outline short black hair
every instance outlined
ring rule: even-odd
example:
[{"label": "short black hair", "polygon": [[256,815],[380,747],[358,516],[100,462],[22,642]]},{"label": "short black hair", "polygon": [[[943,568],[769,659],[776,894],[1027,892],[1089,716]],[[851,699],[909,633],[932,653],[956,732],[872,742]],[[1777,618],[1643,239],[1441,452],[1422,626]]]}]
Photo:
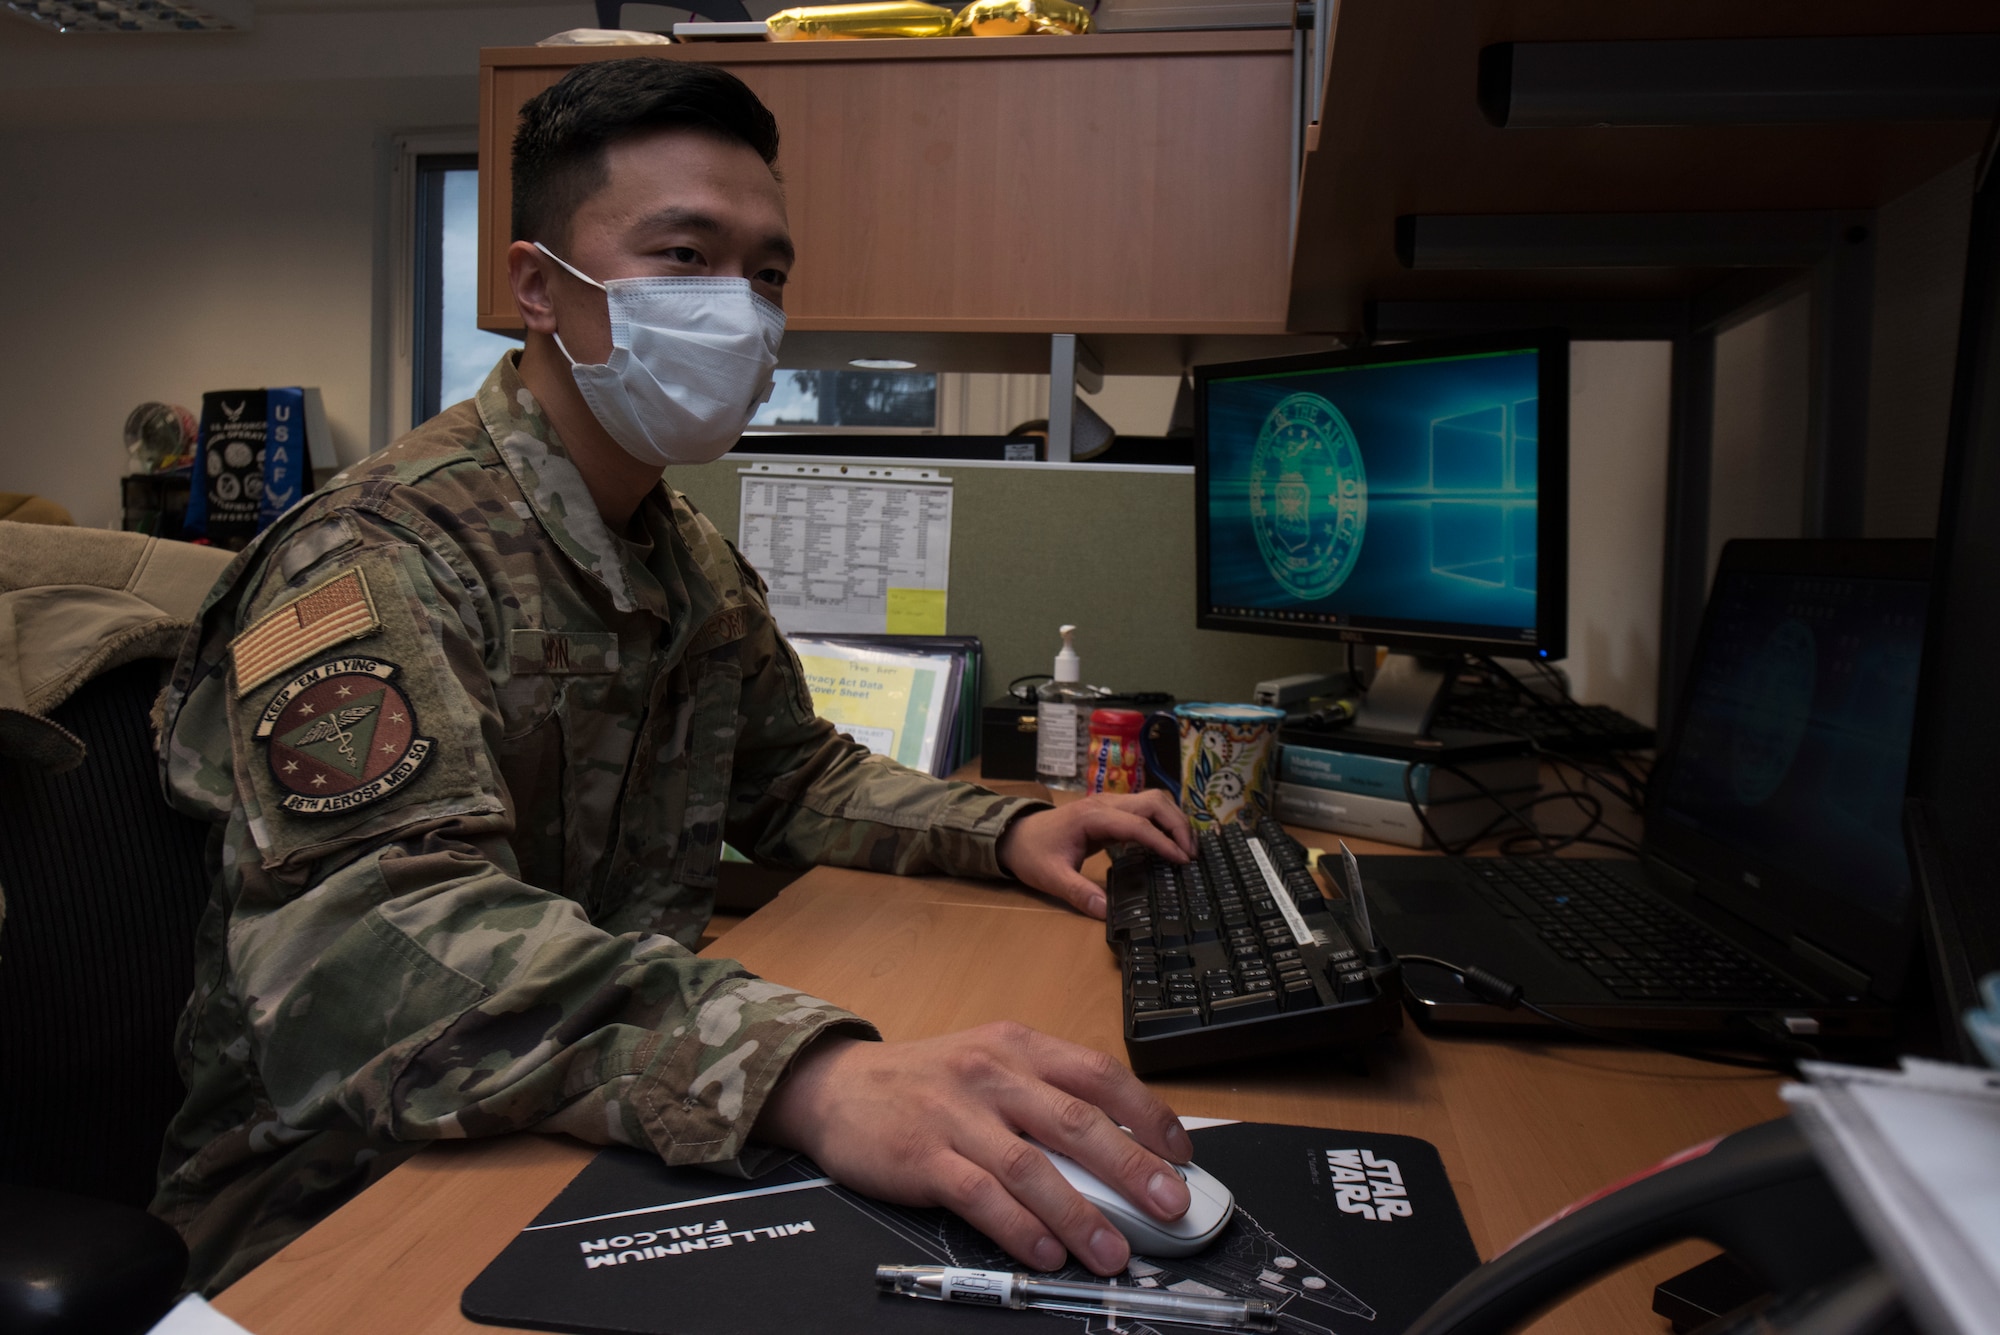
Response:
[{"label": "short black hair", "polygon": [[776,164],[780,135],[774,116],[741,80],[717,66],[679,59],[631,58],[582,64],[522,106],[512,148],[512,239],[567,245],[570,220],[583,203],[606,183],[605,149],[622,139],[664,128],[691,128],[749,146],[768,164]]}]

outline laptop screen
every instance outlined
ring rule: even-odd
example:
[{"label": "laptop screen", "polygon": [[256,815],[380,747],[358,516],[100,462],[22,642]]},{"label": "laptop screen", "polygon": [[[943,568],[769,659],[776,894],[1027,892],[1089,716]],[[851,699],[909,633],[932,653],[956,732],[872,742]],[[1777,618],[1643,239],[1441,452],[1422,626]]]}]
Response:
[{"label": "laptop screen", "polygon": [[1701,655],[1691,671],[1676,751],[1669,757],[1653,819],[1668,821],[1733,855],[1731,871],[1751,893],[1780,878],[1796,891],[1834,896],[1878,919],[1901,922],[1912,885],[1900,826],[1928,592],[1925,580],[1730,569],[1726,559],[1711,596]]}]

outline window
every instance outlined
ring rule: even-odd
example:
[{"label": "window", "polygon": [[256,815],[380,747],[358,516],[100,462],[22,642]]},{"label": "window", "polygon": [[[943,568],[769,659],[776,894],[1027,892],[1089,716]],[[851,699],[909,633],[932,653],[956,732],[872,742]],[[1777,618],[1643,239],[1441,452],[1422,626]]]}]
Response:
[{"label": "window", "polygon": [[753,417],[750,430],[774,432],[852,430],[873,432],[937,430],[939,423],[939,387],[936,373],[780,369],[772,395]]},{"label": "window", "polygon": [[[518,341],[476,327],[478,224],[477,153],[463,151],[472,141],[468,132],[442,131],[401,137],[395,207],[405,221],[396,301],[388,316],[388,369],[394,397],[384,407],[382,444],[475,393],[502,352],[519,346]],[[939,374],[888,370],[779,370],[771,399],[758,410],[749,429],[752,433],[875,434],[936,433],[952,396]]]},{"label": "window", "polygon": [[476,154],[424,154],[415,159],[415,225],[411,426],[429,419],[443,408],[473,396],[503,351],[519,346],[514,340],[478,329],[476,322],[477,234],[477,163]]}]

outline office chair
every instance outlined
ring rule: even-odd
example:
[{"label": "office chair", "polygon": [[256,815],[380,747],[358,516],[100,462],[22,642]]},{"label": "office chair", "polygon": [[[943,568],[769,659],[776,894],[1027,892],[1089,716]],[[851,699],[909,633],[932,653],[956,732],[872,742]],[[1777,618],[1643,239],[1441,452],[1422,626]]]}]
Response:
[{"label": "office chair", "polygon": [[177,1297],[188,1259],[178,1234],[143,1210],[152,1194],[164,1129],[184,1095],[173,1059],[173,1027],[192,987],[194,935],[210,886],[204,858],[208,827],[171,809],[161,795],[148,717],[166,665],[142,658],[94,677],[48,715],[83,741],[87,754],[80,767],[56,775],[0,757],[0,884],[8,900],[0,940],[0,1193],[0,1330],[52,1335],[76,1330],[108,1335],[148,1329]]}]

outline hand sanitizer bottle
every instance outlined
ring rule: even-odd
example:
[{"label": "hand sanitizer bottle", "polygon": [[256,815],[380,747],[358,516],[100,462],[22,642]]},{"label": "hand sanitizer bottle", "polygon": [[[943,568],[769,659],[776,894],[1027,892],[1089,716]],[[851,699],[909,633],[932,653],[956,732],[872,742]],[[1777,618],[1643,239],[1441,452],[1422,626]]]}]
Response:
[{"label": "hand sanitizer bottle", "polygon": [[1081,684],[1080,659],[1072,642],[1076,626],[1064,625],[1059,628],[1063,646],[1054,661],[1053,680],[1038,687],[1036,778],[1049,789],[1082,790],[1084,786],[1083,753],[1088,741],[1086,724],[1089,702],[1097,693]]}]

